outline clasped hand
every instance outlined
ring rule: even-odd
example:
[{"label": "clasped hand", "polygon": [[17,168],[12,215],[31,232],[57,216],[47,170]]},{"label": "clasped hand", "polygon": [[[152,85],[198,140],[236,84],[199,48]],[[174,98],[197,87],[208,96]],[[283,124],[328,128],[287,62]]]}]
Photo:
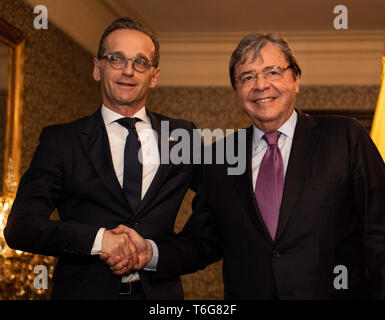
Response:
[{"label": "clasped hand", "polygon": [[120,225],[114,229],[104,231],[102,242],[102,248],[100,258],[102,260],[107,264],[115,275],[123,275],[135,270],[140,270],[148,264],[150,263],[152,256],[152,248],[151,244],[140,236],[135,230],[123,225]]}]

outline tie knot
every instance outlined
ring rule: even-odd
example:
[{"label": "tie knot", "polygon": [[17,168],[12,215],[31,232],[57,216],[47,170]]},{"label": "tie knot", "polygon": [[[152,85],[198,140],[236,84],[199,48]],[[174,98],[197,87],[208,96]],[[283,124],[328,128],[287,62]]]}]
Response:
[{"label": "tie knot", "polygon": [[263,140],[264,138],[268,144],[269,145],[276,145],[278,144],[278,140],[281,133],[277,131],[271,133],[267,133],[263,136]]},{"label": "tie knot", "polygon": [[117,122],[121,125],[128,129],[135,129],[135,123],[141,121],[141,119],[134,117],[135,118],[124,117],[126,118],[121,118],[115,121]]}]

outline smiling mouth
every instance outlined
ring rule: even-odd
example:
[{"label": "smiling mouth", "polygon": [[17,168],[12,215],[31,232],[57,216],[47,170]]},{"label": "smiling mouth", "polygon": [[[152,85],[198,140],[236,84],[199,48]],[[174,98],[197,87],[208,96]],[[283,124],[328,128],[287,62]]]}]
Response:
[{"label": "smiling mouth", "polygon": [[254,100],[252,101],[258,104],[261,103],[271,102],[275,100],[277,98],[273,97],[266,97],[268,98],[263,98]]},{"label": "smiling mouth", "polygon": [[133,87],[137,84],[132,83],[122,82],[118,82],[116,83],[122,86],[129,87]]}]

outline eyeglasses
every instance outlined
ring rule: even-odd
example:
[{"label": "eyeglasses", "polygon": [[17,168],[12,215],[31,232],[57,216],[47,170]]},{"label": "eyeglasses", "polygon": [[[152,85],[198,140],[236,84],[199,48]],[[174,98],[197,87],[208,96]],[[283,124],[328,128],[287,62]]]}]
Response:
[{"label": "eyeglasses", "polygon": [[143,73],[147,71],[153,65],[146,57],[140,56],[132,58],[127,58],[122,55],[116,54],[109,54],[107,55],[102,57],[101,59],[106,59],[110,62],[111,67],[117,70],[121,70],[125,68],[127,66],[128,62],[128,61],[132,61],[132,65],[134,70],[138,72]]},{"label": "eyeglasses", "polygon": [[258,75],[261,74],[266,80],[271,81],[281,80],[286,70],[290,69],[292,66],[290,65],[285,68],[279,66],[273,65],[275,66],[270,66],[266,67],[262,70],[263,71],[258,73],[252,72],[248,72],[240,75],[236,80],[243,86],[248,86],[254,84],[258,79]]}]

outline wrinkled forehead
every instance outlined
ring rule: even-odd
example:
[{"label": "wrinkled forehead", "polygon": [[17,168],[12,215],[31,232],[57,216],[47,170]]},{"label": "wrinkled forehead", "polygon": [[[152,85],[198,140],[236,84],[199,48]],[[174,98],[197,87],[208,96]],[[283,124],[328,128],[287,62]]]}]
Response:
[{"label": "wrinkled forehead", "polygon": [[112,32],[106,37],[104,47],[105,51],[110,52],[123,52],[127,51],[132,53],[134,51],[140,52],[147,55],[151,55],[155,50],[153,42],[149,36],[141,32],[136,30],[126,29],[119,29]]}]

